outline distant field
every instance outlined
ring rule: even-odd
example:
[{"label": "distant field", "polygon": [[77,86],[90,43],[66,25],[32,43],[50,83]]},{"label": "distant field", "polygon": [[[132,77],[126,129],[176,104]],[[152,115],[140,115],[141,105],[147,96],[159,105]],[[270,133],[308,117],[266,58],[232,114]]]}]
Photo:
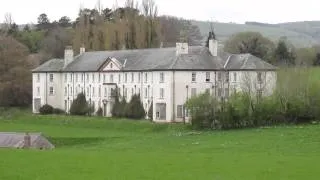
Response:
[{"label": "distant field", "polygon": [[[285,36],[292,42],[295,46],[300,47],[308,46],[319,43],[313,36],[315,30],[310,28],[311,29],[304,29],[303,23],[297,24],[299,23],[293,24],[287,24],[279,25],[279,27],[271,27],[255,25],[238,24],[230,23],[224,23],[214,22],[214,27],[216,35],[219,40],[224,41],[231,37],[234,34],[241,32],[248,31],[252,31],[259,32],[263,35],[274,41],[278,41],[280,37]],[[207,22],[201,21],[193,21],[193,23],[199,27],[201,32],[203,36],[207,36],[211,25]],[[296,28],[299,24],[300,29]]]},{"label": "distant field", "polygon": [[165,125],[153,124],[146,121],[140,121],[114,120],[102,118],[51,116],[37,116],[22,112],[18,115],[12,116],[7,112],[3,112],[0,121],[0,131],[26,131],[43,132],[56,145],[56,149],[52,151],[18,150],[0,149],[0,179],[7,180],[55,180],[66,179],[70,180],[133,179],[157,179],[161,180],[178,179],[190,180],[201,179],[219,179],[223,180],[236,179],[252,180],[261,179],[319,179],[320,153],[320,125],[297,126],[253,129],[230,131],[203,132],[199,134],[190,134],[190,130],[182,125]]}]

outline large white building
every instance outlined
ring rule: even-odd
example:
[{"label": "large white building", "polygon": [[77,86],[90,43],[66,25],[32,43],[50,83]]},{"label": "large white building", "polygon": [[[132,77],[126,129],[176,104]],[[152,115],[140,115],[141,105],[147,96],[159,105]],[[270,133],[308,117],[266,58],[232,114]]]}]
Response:
[{"label": "large white building", "polygon": [[168,48],[146,49],[111,51],[85,52],[84,48],[80,48],[80,54],[74,55],[72,48],[68,47],[65,51],[65,55],[64,59],[52,59],[33,70],[33,112],[38,113],[41,106],[45,104],[49,104],[56,108],[64,109],[67,113],[73,101],[77,96],[81,92],[85,93],[87,101],[94,106],[96,110],[101,106],[104,116],[111,116],[111,111],[113,102],[112,91],[117,87],[121,96],[125,97],[128,102],[133,94],[140,94],[141,100],[146,111],[153,105],[153,120],[157,122],[180,122],[184,120],[188,121],[188,114],[184,107],[185,102],[191,97],[203,92],[208,91],[213,95],[220,98],[227,98],[229,94],[238,91],[248,91],[259,94],[268,95],[272,93],[276,83],[276,68],[262,60],[250,54],[231,54],[218,51],[218,44],[216,40],[210,40],[209,48],[200,46],[190,46],[186,43],[177,43],[176,48]]}]

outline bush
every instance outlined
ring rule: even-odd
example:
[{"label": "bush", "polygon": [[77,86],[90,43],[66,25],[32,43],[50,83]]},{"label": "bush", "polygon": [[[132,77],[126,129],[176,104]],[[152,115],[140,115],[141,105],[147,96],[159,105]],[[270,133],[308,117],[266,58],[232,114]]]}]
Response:
[{"label": "bush", "polygon": [[146,114],[145,113],[143,106],[140,100],[140,96],[138,95],[133,95],[130,102],[125,106],[125,117],[132,119],[144,119]]},{"label": "bush", "polygon": [[151,102],[151,106],[149,107],[148,114],[149,120],[152,121],[153,119],[153,102]]},{"label": "bush", "polygon": [[53,107],[50,105],[46,104],[42,106],[39,110],[40,114],[44,115],[53,114]]},{"label": "bush", "polygon": [[99,107],[96,113],[96,115],[102,117],[103,115],[103,109],[100,107]]},{"label": "bush", "polygon": [[53,110],[53,114],[59,114],[57,115],[61,114],[65,114],[65,111],[61,109],[57,108],[54,108]]},{"label": "bush", "polygon": [[87,102],[86,99],[85,95],[82,93],[81,92],[73,102],[70,108],[70,114],[73,115],[78,115],[82,116],[87,115],[90,111],[90,107],[89,107]]},{"label": "bush", "polygon": [[121,117],[121,111],[124,109],[121,109],[121,102],[120,104],[118,93],[116,93],[115,100],[115,102],[112,109],[112,113],[111,111],[113,117]]}]

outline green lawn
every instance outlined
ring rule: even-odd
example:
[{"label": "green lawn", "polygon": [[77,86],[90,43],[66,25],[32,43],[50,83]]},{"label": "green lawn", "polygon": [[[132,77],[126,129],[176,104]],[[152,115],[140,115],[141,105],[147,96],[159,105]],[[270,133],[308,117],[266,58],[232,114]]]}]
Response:
[{"label": "green lawn", "polygon": [[184,180],[213,179],[223,180],[228,179],[242,179],[246,180],[253,179],[320,179],[319,169],[320,163],[320,125],[298,126],[228,131],[203,132],[199,134],[191,134],[189,129],[181,125],[166,125],[152,124],[148,122],[137,122],[122,120],[113,120],[101,118],[89,118],[54,116],[39,116],[22,114],[18,116],[8,116],[0,118],[0,131],[26,131],[43,132],[56,145],[56,149],[51,151],[0,149],[0,180],[61,180],[132,179],[160,179],[166,180],[171,179],[175,180],[180,179]]}]

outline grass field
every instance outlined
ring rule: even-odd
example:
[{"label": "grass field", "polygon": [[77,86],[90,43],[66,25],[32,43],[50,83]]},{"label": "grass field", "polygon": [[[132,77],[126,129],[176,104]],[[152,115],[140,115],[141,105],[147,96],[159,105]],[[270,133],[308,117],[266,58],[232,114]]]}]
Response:
[{"label": "grass field", "polygon": [[0,149],[0,180],[73,180],[136,179],[181,179],[185,180],[206,179],[216,179],[220,180],[233,179],[243,179],[247,180],[254,179],[319,179],[320,153],[320,125],[315,125],[252,129],[232,131],[203,132],[199,134],[191,133],[189,129],[181,125],[162,125],[139,121],[113,120],[101,118],[90,118],[55,116],[37,116],[23,113],[15,116],[2,116],[0,120],[0,131],[22,131],[43,132],[56,145],[56,149],[51,151]]}]

